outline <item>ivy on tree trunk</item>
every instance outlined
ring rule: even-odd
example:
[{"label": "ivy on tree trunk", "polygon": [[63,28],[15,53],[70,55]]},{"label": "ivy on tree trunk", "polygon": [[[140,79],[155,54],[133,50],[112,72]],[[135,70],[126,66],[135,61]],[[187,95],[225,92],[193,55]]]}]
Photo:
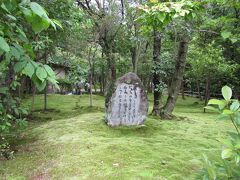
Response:
[{"label": "ivy on tree trunk", "polygon": [[[157,87],[160,83],[160,76],[158,72],[156,71],[156,67],[152,67],[154,68],[153,77],[152,82],[153,80],[154,92],[153,91],[154,99],[154,103],[152,113],[153,115],[160,116],[160,106],[162,105],[161,100],[162,93],[157,89]],[[153,37],[153,65],[156,66],[158,65],[161,60],[160,58],[161,50],[161,33],[156,30],[154,30]]]},{"label": "ivy on tree trunk", "polygon": [[179,43],[179,45],[178,52],[176,60],[175,71],[171,82],[168,91],[168,96],[166,104],[164,108],[162,117],[165,118],[170,119],[173,117],[172,113],[178,97],[181,87],[181,82],[182,84],[185,69],[187,52],[188,50],[188,39],[183,37]]},{"label": "ivy on tree trunk", "polygon": [[111,46],[107,46],[109,47],[104,47],[103,50],[106,57],[107,63],[107,70],[106,83],[105,100],[105,107],[108,107],[108,104],[110,99],[113,92],[114,84],[116,80],[116,70],[115,59],[113,55],[113,52]]}]

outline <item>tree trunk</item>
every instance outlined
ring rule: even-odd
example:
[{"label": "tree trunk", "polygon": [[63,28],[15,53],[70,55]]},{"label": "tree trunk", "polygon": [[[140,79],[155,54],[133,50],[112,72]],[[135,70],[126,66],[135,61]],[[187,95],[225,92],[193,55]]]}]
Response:
[{"label": "tree trunk", "polygon": [[[101,74],[100,79],[101,77],[100,82],[101,80],[101,85],[102,89],[101,87],[102,91],[101,92],[104,96],[105,92],[105,72],[104,74],[105,71],[104,66],[101,66]],[[102,59],[104,59],[104,54],[102,50]]]},{"label": "tree trunk", "polygon": [[136,75],[137,74],[137,70],[139,57],[140,53],[140,43],[130,49],[132,60],[133,71]]},{"label": "tree trunk", "polygon": [[137,70],[136,69],[137,53],[137,47],[135,46],[136,47],[132,47],[130,51],[131,52],[132,64],[133,68],[133,72],[136,73]]},{"label": "tree trunk", "polygon": [[92,87],[93,77],[92,73],[93,75],[92,70],[92,68],[90,67],[91,68],[90,71],[90,107],[92,107]]},{"label": "tree trunk", "polygon": [[95,82],[97,82],[95,78],[93,85],[94,87],[95,95],[97,92],[97,83]]},{"label": "tree trunk", "polygon": [[100,87],[99,85],[100,89],[100,94],[104,93],[103,92],[103,88],[102,77],[100,74],[99,79],[99,83]]},{"label": "tree trunk", "polygon": [[104,53],[106,57],[107,61],[107,70],[106,83],[105,100],[105,106],[107,109],[109,101],[114,90],[114,84],[116,80],[116,74],[115,59],[113,55],[112,49],[111,48],[109,49],[105,49],[105,51]]},{"label": "tree trunk", "polygon": [[149,77],[148,81],[146,82],[148,82],[147,85],[148,93],[152,93],[152,88],[153,90],[152,85],[152,77]]},{"label": "tree trunk", "polygon": [[[209,75],[207,79],[206,78],[205,92],[204,102],[205,106],[206,106],[210,97],[210,90],[209,92],[210,86],[210,80]],[[204,108],[204,114],[206,112],[206,108]]]},{"label": "tree trunk", "polygon": [[160,83],[160,76],[156,71],[155,69],[157,65],[158,65],[160,61],[161,43],[161,37],[160,33],[155,30],[154,31],[154,35],[153,33],[154,38],[153,43],[153,71],[154,69],[153,76],[153,80],[152,78],[154,89],[154,101],[152,113],[153,115],[160,116],[160,105],[162,105],[161,100],[162,93],[157,90],[157,87]]},{"label": "tree trunk", "polygon": [[104,75],[102,78],[102,84],[103,96],[105,94],[106,90],[106,80]]},{"label": "tree trunk", "polygon": [[197,85],[198,97],[201,101],[202,99],[200,88],[200,83],[198,79],[197,81]]},{"label": "tree trunk", "polygon": [[136,75],[137,74],[137,70],[139,57],[141,48],[141,41],[139,41],[139,25],[136,23],[133,24],[134,30],[134,36],[137,40],[134,44],[130,49],[131,54],[132,58],[133,71]]},{"label": "tree trunk", "polygon": [[165,107],[164,106],[163,118],[171,119],[173,117],[172,113],[174,109],[178,96],[183,78],[185,69],[187,52],[188,48],[188,40],[185,38],[184,38],[180,41],[179,45],[178,52],[176,60],[175,71],[169,88],[167,101]]},{"label": "tree trunk", "polygon": [[97,49],[97,47],[93,52],[92,49],[93,48],[91,45],[88,53],[88,60],[90,68],[90,73],[89,82],[90,86],[89,89],[90,97],[89,95],[90,103],[90,107],[92,107],[92,94],[93,84],[94,78],[93,80],[94,76],[94,65],[95,57]]},{"label": "tree trunk", "polygon": [[[97,80],[95,73],[95,63],[93,63],[92,68],[92,85],[94,89],[95,93],[97,93],[97,88],[96,86],[97,82],[96,84]],[[94,57],[95,59],[95,55],[94,53]]]},{"label": "tree trunk", "polygon": [[107,62],[107,68],[106,81],[105,94],[104,92],[105,98],[105,106],[107,109],[109,101],[114,89],[114,84],[116,80],[116,65],[114,56],[114,52],[115,42],[114,42],[117,31],[116,31],[114,35],[108,32],[110,31],[106,28],[104,28],[104,32],[102,29],[101,32],[99,35],[99,42],[102,49],[102,55],[103,53]]}]

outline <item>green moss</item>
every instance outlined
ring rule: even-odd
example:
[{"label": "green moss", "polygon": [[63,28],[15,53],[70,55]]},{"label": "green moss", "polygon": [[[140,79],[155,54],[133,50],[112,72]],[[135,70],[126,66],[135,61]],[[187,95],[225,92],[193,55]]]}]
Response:
[{"label": "green moss", "polygon": [[[19,137],[13,141],[17,146],[18,150],[15,155],[15,159],[7,161],[0,161],[0,176],[4,179],[32,179],[36,178],[55,179],[143,179],[155,178],[175,180],[188,179],[195,179],[202,166],[201,161],[203,152],[213,159],[218,160],[221,147],[220,140],[224,137],[227,131],[232,129],[231,125],[227,122],[215,120],[217,114],[211,113],[203,113],[203,106],[201,102],[195,103],[198,100],[191,98],[185,100],[179,99],[177,106],[175,110],[175,115],[183,117],[172,121],[162,120],[150,116],[143,126],[109,128],[104,121],[104,97],[98,96],[93,96],[94,107],[89,108],[89,99],[88,95],[78,96],[48,95],[48,108],[52,110],[45,113],[41,111],[43,99],[41,95],[36,97],[36,109],[29,124],[28,130],[23,131]],[[30,103],[30,99],[25,102],[26,107]],[[149,98],[152,106],[152,95]]]}]

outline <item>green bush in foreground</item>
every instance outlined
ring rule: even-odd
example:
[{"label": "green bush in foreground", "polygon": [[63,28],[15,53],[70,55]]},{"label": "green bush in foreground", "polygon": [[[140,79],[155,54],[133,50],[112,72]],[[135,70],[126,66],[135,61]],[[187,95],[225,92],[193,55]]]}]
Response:
[{"label": "green bush in foreground", "polygon": [[[31,79],[31,80],[38,90],[41,91],[46,87],[48,81],[57,87],[57,82],[55,78],[55,74],[49,65],[38,62],[37,54],[39,53],[34,51],[34,42],[40,34],[43,31],[48,29],[50,25],[56,30],[57,27],[61,27],[61,24],[56,20],[49,18],[47,13],[44,8],[37,3],[29,0],[10,0],[2,0],[0,3],[0,73],[0,157],[3,156],[9,159],[12,155],[12,152],[9,147],[8,143],[4,137],[9,131],[18,126],[22,127],[26,126],[26,121],[25,117],[28,113],[27,109],[21,107],[20,97],[19,99],[16,92],[17,88],[21,86],[21,77],[26,76]],[[32,39],[31,35],[36,37]]]},{"label": "green bush in foreground", "polygon": [[221,154],[222,162],[221,164],[215,164],[209,161],[207,157],[208,156],[204,156],[204,171],[205,169],[204,179],[220,179],[224,178],[225,179],[240,179],[240,109],[240,105],[239,101],[235,99],[231,99],[232,97],[232,90],[228,86],[224,86],[222,89],[222,94],[224,98],[224,100],[212,99],[208,102],[208,106],[204,108],[209,109],[219,112],[221,114],[219,118],[219,119],[223,119],[230,120],[233,125],[235,132],[229,132],[229,139],[224,141],[224,147]]}]

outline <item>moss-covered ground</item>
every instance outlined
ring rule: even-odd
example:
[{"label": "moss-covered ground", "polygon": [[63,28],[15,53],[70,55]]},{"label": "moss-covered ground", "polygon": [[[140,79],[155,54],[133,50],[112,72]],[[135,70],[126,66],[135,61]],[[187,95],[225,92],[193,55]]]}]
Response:
[{"label": "moss-covered ground", "polygon": [[[77,96],[57,95],[48,95],[48,104],[49,112],[44,112],[40,111],[44,99],[40,95],[36,97],[35,110],[27,129],[21,132],[12,134],[16,151],[14,160],[0,160],[0,179],[113,179],[160,179],[175,180],[196,179],[202,167],[201,159],[204,153],[208,155],[210,159],[218,160],[220,155],[221,145],[220,140],[225,136],[227,131],[232,129],[231,125],[227,122],[215,120],[217,115],[211,112],[203,113],[203,104],[196,99],[188,97],[185,101],[179,98],[174,114],[179,117],[174,120],[161,120],[151,116],[145,121],[145,125],[138,127],[123,127],[111,128],[106,125],[104,121],[104,97],[95,95],[93,99],[94,107],[90,108],[88,95]],[[150,96],[150,109],[152,104],[152,96]],[[30,99],[26,101],[26,105],[30,104]]]}]

